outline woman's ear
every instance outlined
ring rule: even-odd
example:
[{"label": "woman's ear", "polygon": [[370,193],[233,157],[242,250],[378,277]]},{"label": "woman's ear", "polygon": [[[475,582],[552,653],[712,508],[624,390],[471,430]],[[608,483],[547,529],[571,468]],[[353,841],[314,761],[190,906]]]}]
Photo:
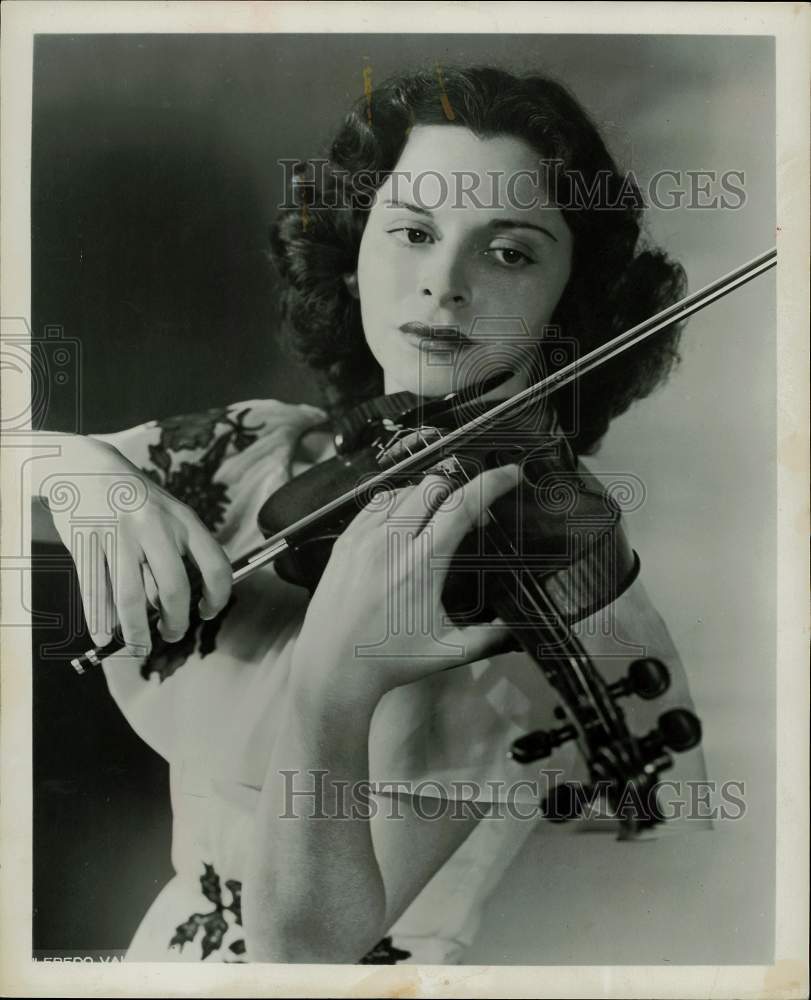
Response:
[{"label": "woman's ear", "polygon": [[359,294],[357,274],[356,272],[351,274],[344,274],[343,279],[347,289],[352,297],[359,300]]}]

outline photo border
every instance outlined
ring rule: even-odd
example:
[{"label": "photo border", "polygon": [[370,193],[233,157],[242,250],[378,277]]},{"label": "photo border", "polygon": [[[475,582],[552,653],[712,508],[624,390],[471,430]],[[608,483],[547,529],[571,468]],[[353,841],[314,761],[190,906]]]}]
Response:
[{"label": "photo border", "polygon": [[[606,4],[386,3],[61,3],[10,1],[3,5],[2,60],[2,202],[0,314],[30,320],[30,169],[33,36],[37,33],[223,33],[322,32],[340,28],[340,33],[460,33],[495,33],[506,31],[583,34],[774,35],[777,61],[778,301],[777,353],[778,479],[777,774],[777,887],[774,966],[341,966],[164,964],[44,964],[31,961],[32,806],[30,629],[2,627],[2,704],[0,796],[0,984],[5,995],[34,996],[233,996],[594,997],[799,997],[808,995],[808,738],[807,717],[808,457],[809,61],[809,6],[791,3]],[[2,552],[21,555],[30,512],[21,506],[19,471],[28,452],[24,438],[4,442],[1,454],[3,491]],[[22,412],[28,401],[19,397],[19,382],[3,371],[3,411]],[[18,595],[2,592],[3,621]],[[24,621],[24,608],[14,605],[14,621]],[[30,608],[30,593],[21,597]]]}]

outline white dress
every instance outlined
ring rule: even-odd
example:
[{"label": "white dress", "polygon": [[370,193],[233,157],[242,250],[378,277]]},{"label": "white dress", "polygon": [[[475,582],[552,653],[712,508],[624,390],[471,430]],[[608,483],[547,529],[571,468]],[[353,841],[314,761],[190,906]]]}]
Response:
[{"label": "white dress", "polygon": [[[243,961],[250,957],[240,919],[240,892],[253,815],[285,699],[292,651],[307,603],[307,591],[284,583],[269,566],[235,587],[233,603],[218,623],[209,623],[148,664],[119,652],[103,664],[110,692],[133,729],[169,763],[173,817],[172,860],[175,874],[144,917],[126,956],[135,961]],[[387,693],[374,714],[370,736],[370,780],[424,782],[420,794],[453,797],[463,782],[475,782],[482,800],[520,803],[497,820],[482,822],[425,887],[366,962],[459,963],[476,932],[483,903],[532,830],[558,834],[562,827],[526,817],[536,802],[540,765],[522,766],[506,755],[512,741],[533,729],[558,727],[553,712],[557,700],[536,665],[524,654],[510,653],[442,673]],[[256,515],[269,494],[318,458],[301,438],[325,417],[317,408],[265,400],[248,402],[192,416],[150,423],[103,438],[195,509],[234,560],[261,543]],[[692,707],[684,671],[663,624],[637,579],[611,606],[615,628],[605,635],[599,614],[576,625],[580,639],[608,681],[619,678],[642,651],[667,663],[673,680],[669,693],[653,703],[629,697],[624,705],[632,732],[651,730],[659,713],[672,706]],[[565,744],[542,767],[575,778],[586,777],[572,744]],[[706,770],[699,747],[676,758],[678,767],[665,776],[704,778]]]}]

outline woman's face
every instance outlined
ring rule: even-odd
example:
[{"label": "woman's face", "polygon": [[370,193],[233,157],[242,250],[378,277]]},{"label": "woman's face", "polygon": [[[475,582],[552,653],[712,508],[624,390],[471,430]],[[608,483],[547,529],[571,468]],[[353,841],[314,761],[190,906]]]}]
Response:
[{"label": "woman's face", "polygon": [[480,139],[464,127],[432,125],[414,127],[394,172],[378,190],[364,230],[359,253],[357,279],[363,326],[368,345],[384,372],[386,393],[404,389],[426,396],[440,396],[508,369],[512,374],[495,395],[507,395],[538,379],[536,346],[567,284],[571,267],[573,237],[559,209],[545,205],[544,191],[537,186],[540,156],[525,142],[509,136]]}]

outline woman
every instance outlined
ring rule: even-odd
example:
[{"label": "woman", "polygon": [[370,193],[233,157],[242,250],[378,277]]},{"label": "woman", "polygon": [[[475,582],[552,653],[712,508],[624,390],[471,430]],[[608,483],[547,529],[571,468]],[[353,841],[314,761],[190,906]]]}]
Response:
[{"label": "woman", "polygon": [[[554,725],[555,700],[534,666],[504,649],[509,631],[497,622],[460,627],[446,621],[431,559],[450,555],[498,499],[522,481],[517,464],[487,470],[454,491],[439,474],[361,510],[338,542],[311,600],[268,568],[247,579],[231,597],[230,562],[259,544],[259,507],[283,482],[334,452],[327,414],[313,407],[257,401],[66,444],[64,468],[84,476],[84,503],[107,497],[111,475],[134,483],[141,500],[120,516],[114,541],[94,530],[77,537],[66,516],[54,515],[63,540],[72,546],[95,644],[104,645],[117,618],[129,648],[104,662],[109,689],[135,730],[171,764],[174,878],[150,908],[128,953],[131,959],[314,962],[462,961],[484,900],[532,828],[534,811],[501,808],[510,801],[536,804],[537,796],[512,794],[526,775],[505,750],[526,730]],[[333,143],[329,167],[306,203],[283,214],[273,232],[273,255],[284,283],[284,310],[303,357],[323,375],[332,417],[381,392],[435,398],[506,368],[510,375],[487,395],[505,398],[529,384],[551,327],[585,351],[678,297],[683,273],[657,251],[639,249],[639,193],[620,176],[592,123],[569,94],[541,76],[518,79],[500,70],[478,68],[404,76],[381,86],[349,115]],[[558,396],[546,419],[574,415],[566,436],[576,456],[594,451],[612,419],[665,378],[676,355],[675,329]],[[686,680],[664,628],[636,580],[613,603],[611,633],[594,631],[595,615],[579,623],[584,643],[612,681],[640,648],[668,663],[673,680],[668,703],[690,706]],[[182,558],[195,562],[203,577],[202,627],[188,629],[190,590]],[[633,731],[645,732],[663,706],[628,706]],[[161,608],[160,633],[170,645],[151,650],[146,601]],[[547,763],[576,778],[577,766],[568,745]],[[684,757],[683,773],[703,774],[700,750]],[[582,201],[597,182],[600,197]]]}]

